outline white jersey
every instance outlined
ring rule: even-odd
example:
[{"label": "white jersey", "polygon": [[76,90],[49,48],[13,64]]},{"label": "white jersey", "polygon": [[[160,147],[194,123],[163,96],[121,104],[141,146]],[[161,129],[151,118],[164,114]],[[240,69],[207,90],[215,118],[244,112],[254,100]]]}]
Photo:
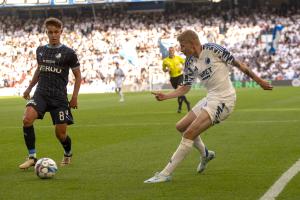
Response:
[{"label": "white jersey", "polygon": [[116,68],[114,72],[114,76],[116,85],[116,87],[121,88],[122,86],[123,80],[125,76],[123,70],[120,68]]},{"label": "white jersey", "polygon": [[233,64],[234,58],[231,53],[227,51],[224,47],[213,43],[207,43],[202,46],[203,48],[198,58],[192,56],[186,59],[184,73],[184,80],[183,84],[191,86],[198,77],[205,88],[206,88],[208,93],[207,96],[208,99],[215,99],[213,98],[222,99],[229,99],[236,98],[235,90],[231,82],[229,75],[229,69],[228,64]]}]

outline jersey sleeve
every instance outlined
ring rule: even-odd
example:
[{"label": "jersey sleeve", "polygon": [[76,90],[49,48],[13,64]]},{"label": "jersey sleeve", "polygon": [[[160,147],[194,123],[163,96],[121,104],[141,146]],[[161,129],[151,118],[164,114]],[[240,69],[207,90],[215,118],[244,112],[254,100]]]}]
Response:
[{"label": "jersey sleeve", "polygon": [[71,69],[74,69],[80,66],[80,63],[79,63],[77,55],[75,51],[71,51],[70,55],[69,64],[69,65]]},{"label": "jersey sleeve", "polygon": [[169,63],[165,58],[163,61],[162,67],[163,71],[167,70],[165,69],[169,67]]},{"label": "jersey sleeve", "polygon": [[36,53],[36,58],[38,65],[40,64],[41,60],[41,53],[40,55],[41,50],[41,46],[39,46],[38,48],[37,46]]},{"label": "jersey sleeve", "polygon": [[198,70],[194,63],[196,59],[197,58],[191,57],[190,57],[186,59],[185,64],[183,76],[184,76],[183,81],[183,85],[189,86],[193,86],[192,85],[196,79],[197,72]]},{"label": "jersey sleeve", "polygon": [[203,44],[203,49],[207,49],[211,51],[216,55],[224,62],[228,64],[233,64],[234,60],[235,60],[233,55],[225,48],[217,44],[212,43],[208,43],[204,45]]}]

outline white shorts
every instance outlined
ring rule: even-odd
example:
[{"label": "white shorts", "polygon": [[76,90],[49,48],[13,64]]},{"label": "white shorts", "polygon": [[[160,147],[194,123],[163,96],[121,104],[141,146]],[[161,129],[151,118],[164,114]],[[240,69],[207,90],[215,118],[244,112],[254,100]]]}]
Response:
[{"label": "white shorts", "polygon": [[232,112],[234,108],[235,104],[235,98],[234,98],[231,100],[224,100],[214,99],[208,100],[206,96],[205,98],[201,99],[192,109],[192,110],[196,115],[197,116],[200,114],[202,109],[207,111],[211,119],[213,125],[214,124],[219,123],[227,118]]},{"label": "white shorts", "polygon": [[115,82],[115,87],[118,88],[122,88],[123,80],[121,79],[116,79]]}]

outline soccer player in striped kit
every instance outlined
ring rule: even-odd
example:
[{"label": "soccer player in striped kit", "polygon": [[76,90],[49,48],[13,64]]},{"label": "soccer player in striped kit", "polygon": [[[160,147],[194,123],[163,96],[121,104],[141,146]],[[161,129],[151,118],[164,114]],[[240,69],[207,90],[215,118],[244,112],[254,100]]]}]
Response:
[{"label": "soccer player in striped kit", "polygon": [[[247,65],[235,59],[232,54],[223,47],[219,45],[212,43],[201,45],[197,33],[191,30],[187,30],[179,35],[177,39],[180,43],[181,51],[185,54],[187,58],[185,62],[184,75],[184,80],[183,85],[179,87],[174,91],[168,93],[154,92],[153,93],[158,101],[162,101],[184,95],[190,90],[193,83],[198,77],[207,91],[207,96],[198,102],[192,109],[192,111],[185,115],[176,125],[177,130],[181,132],[183,135],[182,139],[177,149],[174,153],[169,162],[162,171],[158,172],[152,177],[144,181],[144,183],[154,183],[170,181],[171,179],[171,175],[175,169],[191,150],[195,141],[199,136],[202,133],[210,127],[223,121],[230,115],[234,108],[236,99],[236,93],[229,77],[229,69],[230,65],[234,66],[247,75],[260,85],[265,90],[272,90],[273,88],[271,84],[257,76]],[[197,171],[199,172],[200,166],[198,164]]]}]

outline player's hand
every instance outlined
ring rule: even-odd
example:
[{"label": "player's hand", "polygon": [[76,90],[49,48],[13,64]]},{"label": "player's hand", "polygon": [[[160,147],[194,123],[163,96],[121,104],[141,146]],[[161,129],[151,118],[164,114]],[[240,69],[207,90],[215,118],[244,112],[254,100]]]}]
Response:
[{"label": "player's hand", "polygon": [[273,87],[268,81],[262,80],[259,82],[259,85],[265,90],[272,90],[273,88]]},{"label": "player's hand", "polygon": [[27,100],[31,99],[30,98],[30,95],[31,89],[28,89],[28,88],[24,91],[23,96],[23,98]]},{"label": "player's hand", "polygon": [[151,92],[155,97],[158,101],[162,101],[166,99],[165,96],[166,95],[160,92]]},{"label": "player's hand", "polygon": [[69,107],[75,109],[77,109],[78,108],[77,97],[72,97],[69,103]]}]

